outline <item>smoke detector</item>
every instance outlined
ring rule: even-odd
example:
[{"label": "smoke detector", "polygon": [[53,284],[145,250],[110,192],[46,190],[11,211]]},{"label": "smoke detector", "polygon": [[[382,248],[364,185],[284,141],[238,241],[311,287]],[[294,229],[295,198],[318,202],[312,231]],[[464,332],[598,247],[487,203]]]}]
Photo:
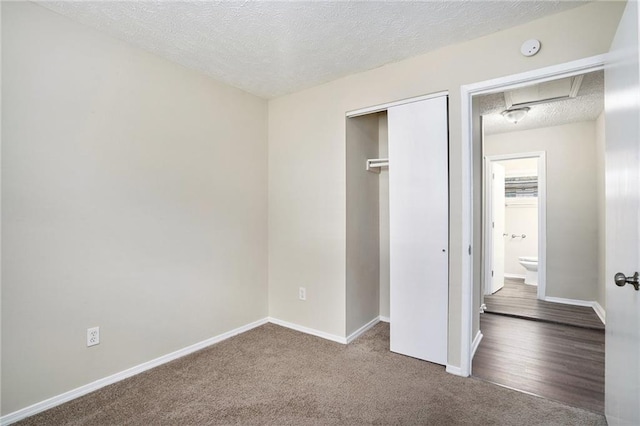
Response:
[{"label": "smoke detector", "polygon": [[536,55],[539,51],[541,47],[541,44],[539,40],[535,39],[531,39],[524,42],[521,47],[521,53],[526,57],[530,57]]}]

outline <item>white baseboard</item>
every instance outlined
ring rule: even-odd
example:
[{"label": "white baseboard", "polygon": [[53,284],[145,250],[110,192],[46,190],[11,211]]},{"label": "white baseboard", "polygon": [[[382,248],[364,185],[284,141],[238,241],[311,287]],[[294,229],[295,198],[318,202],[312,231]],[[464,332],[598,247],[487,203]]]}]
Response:
[{"label": "white baseboard", "polygon": [[472,343],[471,356],[472,360],[480,343],[483,337],[483,335],[479,329]]},{"label": "white baseboard", "polygon": [[606,312],[604,308],[596,301],[594,301],[592,306],[595,312],[598,316],[604,325],[605,323],[606,325]]},{"label": "white baseboard", "polygon": [[343,344],[347,344],[347,338],[335,335],[314,329],[306,327],[285,321],[271,317],[269,317],[268,320],[270,322],[277,325],[304,333],[319,337],[339,343]]},{"label": "white baseboard", "polygon": [[382,316],[379,317],[379,318],[381,322],[390,323],[390,317]]},{"label": "white baseboard", "polygon": [[593,301],[588,301],[575,299],[571,299],[554,297],[546,296],[544,300],[549,302],[565,304],[569,305],[589,307],[593,307]]},{"label": "white baseboard", "polygon": [[39,413],[104,387],[179,358],[265,324],[269,322],[281,326],[342,344],[346,344],[354,340],[380,321],[390,322],[388,317],[376,317],[346,338],[274,318],[268,317],[237,328],[230,331],[192,345],[130,368],[123,371],[98,380],[61,394],[0,417],[0,426],[8,425]]},{"label": "white baseboard", "polygon": [[461,368],[451,365],[447,365],[446,368],[446,372],[451,374],[463,377],[468,377],[468,375],[464,375]]},{"label": "white baseboard", "polygon": [[350,343],[365,332],[367,331],[374,326],[379,322],[380,322],[380,317],[378,316],[373,319],[352,333],[346,338],[347,344]]},{"label": "white baseboard", "polygon": [[135,375],[187,355],[237,335],[245,332],[269,322],[268,318],[259,320],[197,343],[130,368],[53,397],[0,417],[0,425],[8,425],[64,403]]},{"label": "white baseboard", "polygon": [[523,281],[526,277],[525,275],[517,274],[504,273],[503,275],[505,278],[518,279],[523,279]]},{"label": "white baseboard", "polygon": [[606,318],[606,313],[603,307],[596,301],[587,301],[583,300],[552,297],[547,296],[543,300],[555,303],[559,303],[578,306],[591,307],[602,322],[604,324],[606,324],[605,320]]}]

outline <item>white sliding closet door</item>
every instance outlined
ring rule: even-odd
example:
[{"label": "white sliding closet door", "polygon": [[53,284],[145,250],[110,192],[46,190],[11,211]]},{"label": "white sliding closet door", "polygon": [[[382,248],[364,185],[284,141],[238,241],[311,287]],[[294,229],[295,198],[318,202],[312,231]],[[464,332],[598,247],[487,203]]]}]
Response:
[{"label": "white sliding closet door", "polygon": [[440,364],[447,365],[448,275],[448,149],[447,97],[444,96],[388,108],[389,149],[390,257],[390,343],[391,351]]}]

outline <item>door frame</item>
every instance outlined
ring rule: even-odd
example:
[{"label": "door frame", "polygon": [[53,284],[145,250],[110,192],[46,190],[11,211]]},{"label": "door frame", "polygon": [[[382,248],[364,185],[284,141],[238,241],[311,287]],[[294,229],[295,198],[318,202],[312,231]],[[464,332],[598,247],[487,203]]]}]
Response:
[{"label": "door frame", "polygon": [[446,369],[452,373],[466,377],[471,374],[472,354],[473,324],[474,316],[479,315],[479,307],[473,308],[473,292],[481,290],[475,288],[472,270],[474,255],[472,248],[473,236],[473,220],[474,216],[473,205],[473,131],[472,100],[473,96],[495,93],[543,82],[590,72],[603,70],[607,56],[603,54],[565,63],[489,80],[469,84],[461,86],[461,139],[462,200],[461,208],[463,221],[462,225],[461,252],[462,256],[461,285],[460,358],[460,367]]},{"label": "door frame", "polygon": [[484,264],[485,296],[488,280],[491,280],[491,274],[493,255],[493,234],[491,231],[491,222],[490,218],[492,195],[492,186],[489,184],[491,176],[492,163],[499,161],[537,158],[538,198],[537,214],[538,224],[538,275],[537,298],[540,300],[544,300],[546,292],[546,151],[537,151],[535,152],[527,152],[508,154],[484,156],[484,171],[483,178],[485,182],[484,213],[483,230],[485,236],[484,253]]}]

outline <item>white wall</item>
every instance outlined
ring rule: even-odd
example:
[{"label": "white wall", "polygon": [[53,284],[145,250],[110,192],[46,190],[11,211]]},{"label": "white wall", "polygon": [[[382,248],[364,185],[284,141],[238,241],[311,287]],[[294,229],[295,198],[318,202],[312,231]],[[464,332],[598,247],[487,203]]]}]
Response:
[{"label": "white wall", "polygon": [[[2,259],[2,245],[0,241],[0,417],[2,414],[2,315],[2,269],[1,265]],[[0,166],[2,164],[2,135],[4,134],[2,130],[2,120],[0,119]],[[2,102],[1,100],[2,88],[0,83],[0,118],[2,118]],[[2,81],[2,55],[0,55],[0,82]],[[2,41],[2,28],[0,25],[0,51],[1,51]],[[2,197],[0,193],[0,217],[2,213]],[[0,3],[0,24],[2,23],[2,6]],[[0,167],[0,190],[2,186],[2,171]],[[0,237],[2,234],[2,220],[0,220]]]},{"label": "white wall", "polygon": [[[538,257],[538,212],[537,199],[529,201],[533,204],[509,204],[509,200],[505,209],[505,233],[510,234],[504,238],[505,244],[504,270],[505,274],[516,275],[524,278],[526,271],[524,267],[519,263],[519,257],[524,256]],[[512,234],[520,235],[524,234],[527,238],[512,238]]]},{"label": "white wall", "polygon": [[592,301],[597,298],[598,254],[598,232],[596,178],[596,129],[595,122],[583,122],[558,126],[508,133],[489,135],[485,137],[485,155],[513,154],[521,152],[546,151],[547,211],[546,296]]},{"label": "white wall", "polygon": [[[482,200],[483,195],[486,190],[483,180],[483,158],[482,145],[484,130],[483,118],[480,113],[479,98],[475,96],[472,100],[471,120],[472,136],[472,151],[471,155],[472,167],[472,205],[473,217],[471,246],[476,248],[471,267],[472,291],[472,340],[476,337],[480,329],[480,309],[483,302],[485,288],[484,253],[480,247],[484,247],[485,237],[483,229],[484,214]],[[450,255],[452,252],[451,241],[449,245]]]},{"label": "white wall", "polygon": [[[519,257],[524,256],[538,257],[538,200],[536,196],[530,198],[506,199],[505,216],[505,233],[509,234],[505,239],[505,257],[504,262],[506,274],[516,275],[524,277],[526,272],[525,268],[519,263]],[[538,160],[529,158],[500,161],[499,163],[505,167],[505,177],[537,176]],[[512,234],[520,235],[525,234],[527,238],[511,238]]]},{"label": "white wall", "polygon": [[347,306],[346,335],[349,335],[368,323],[379,315],[380,272],[379,195],[379,175],[366,170],[365,164],[367,159],[378,158],[379,119],[376,114],[347,119],[346,137],[347,183],[347,239],[346,300]]},{"label": "white wall", "polygon": [[[1,302],[2,298],[2,272],[1,274],[2,245],[0,241],[0,417],[2,414],[2,365],[2,304]],[[0,164],[2,164],[1,156],[2,157],[1,151],[2,139],[3,132],[2,129],[2,103],[0,100]],[[0,93],[1,95],[2,69],[2,58],[0,54]],[[1,52],[2,40],[2,29],[0,25],[0,50]],[[0,24],[2,23],[2,7],[0,3]],[[2,198],[0,193],[0,215],[1,217],[2,206]],[[2,185],[2,179],[1,166],[0,169],[0,190]],[[2,234],[2,222],[0,219],[0,237]]]},{"label": "white wall", "polygon": [[596,300],[604,310],[606,308],[606,286],[607,282],[606,271],[606,217],[605,213],[606,209],[605,184],[605,113],[603,111],[596,121],[596,172],[598,235],[598,272],[597,295]]},{"label": "white wall", "polygon": [[[459,365],[461,259],[467,254],[461,239],[460,85],[607,52],[624,3],[598,2],[495,34],[341,79],[269,102],[268,127],[266,102],[131,47],[32,4],[2,2],[2,205],[3,250],[2,271],[2,410],[3,414],[263,317],[267,315],[267,194],[268,198],[268,305],[269,315],[340,336],[346,335],[346,186],[345,111],[442,90],[450,91],[450,180],[451,192],[449,364]],[[534,35],[542,40],[545,48],[533,58],[519,55],[520,43]],[[100,325],[103,343],[88,350],[84,344],[86,327]],[[307,286],[307,303],[297,304],[297,288]]]},{"label": "white wall", "polygon": [[538,171],[537,169],[538,165],[538,160],[535,158],[526,158],[522,159],[516,159],[501,161],[500,162],[505,168],[505,177],[530,176],[537,176]]},{"label": "white wall", "polygon": [[[110,38],[29,2],[2,2],[2,415],[267,316],[267,102]],[[101,345],[85,347],[86,328],[101,326]]]},{"label": "white wall", "polygon": [[[343,335],[345,331],[346,242],[346,186],[345,111],[444,90],[449,90],[450,146],[450,224],[449,365],[460,366],[461,294],[461,264],[467,250],[463,245],[461,230],[462,176],[460,98],[460,85],[512,74],[607,52],[624,4],[616,2],[593,2],[575,9],[471,41],[444,48],[427,54],[350,76],[270,101],[269,110],[269,298],[270,315],[331,334]],[[521,42],[532,37],[540,38],[544,47],[536,56],[527,59],[520,54]],[[305,282],[310,296],[304,306],[295,303],[300,284]]]}]

